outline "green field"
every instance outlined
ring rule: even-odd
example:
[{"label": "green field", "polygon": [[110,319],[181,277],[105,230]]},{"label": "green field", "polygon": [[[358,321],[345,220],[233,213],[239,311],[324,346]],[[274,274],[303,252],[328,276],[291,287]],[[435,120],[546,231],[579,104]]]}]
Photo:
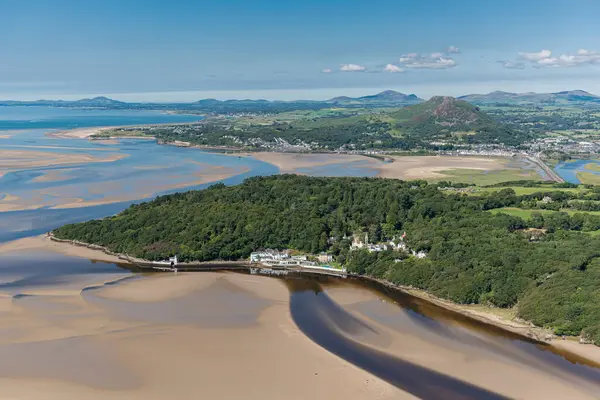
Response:
[{"label": "green field", "polygon": [[489,171],[477,169],[460,169],[452,169],[440,171],[440,173],[444,175],[444,177],[435,179],[436,181],[445,180],[449,180],[453,182],[469,183],[480,186],[491,185],[503,182],[525,180],[541,180],[541,176],[534,170],[518,169],[513,169],[493,170]]},{"label": "green field", "polygon": [[600,164],[593,162],[587,164],[583,167],[587,170],[593,171],[600,172]]},{"label": "green field", "polygon": [[584,184],[599,185],[600,185],[600,175],[595,174],[591,172],[583,172],[579,171],[576,175],[580,182]]},{"label": "green field", "polygon": [[471,194],[478,195],[482,193],[486,193],[497,192],[501,190],[509,188],[514,190],[516,195],[529,195],[534,193],[555,191],[560,192],[569,192],[574,193],[588,190],[582,187],[578,188],[555,188],[551,186],[531,187],[509,186],[505,187],[486,187],[478,188]]},{"label": "green field", "polygon": [[[510,215],[519,217],[526,220],[531,219],[532,213],[537,212],[544,214],[551,214],[557,212],[552,210],[526,209],[517,208],[513,207],[506,207],[490,210],[490,212],[494,214],[503,213]],[[600,215],[600,211],[582,211],[564,210],[560,211],[565,212],[571,215],[578,213],[596,215]]]}]

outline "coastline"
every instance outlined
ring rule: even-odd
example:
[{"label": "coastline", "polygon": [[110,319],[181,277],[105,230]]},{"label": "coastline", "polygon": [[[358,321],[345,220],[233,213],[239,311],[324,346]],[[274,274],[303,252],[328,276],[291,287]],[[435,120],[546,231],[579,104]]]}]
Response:
[{"label": "coastline", "polygon": [[197,149],[218,152],[231,152],[239,156],[248,156],[275,166],[283,173],[306,175],[310,173],[300,170],[305,169],[324,167],[336,164],[349,164],[356,163],[358,167],[373,171],[375,177],[390,179],[410,180],[415,179],[454,179],[443,171],[467,169],[468,170],[497,171],[505,168],[504,157],[461,156],[417,155],[398,156],[394,155],[373,155],[365,154],[329,152],[304,152],[262,151],[230,146],[222,146],[200,145],[185,141],[164,141],[153,136],[137,135],[117,135],[98,138],[92,137],[97,134],[116,129],[168,125],[192,125],[198,122],[187,122],[183,123],[150,124],[123,126],[108,126],[72,129],[47,134],[59,138],[73,138],[104,141],[110,142],[114,140],[125,139],[156,140],[159,145],[164,145]]},{"label": "coastline", "polygon": [[498,328],[510,333],[532,340],[544,343],[561,351],[565,351],[594,362],[600,364],[600,346],[580,343],[576,337],[570,337],[563,340],[555,338],[551,330],[537,326],[527,321],[512,318],[508,319],[498,311],[511,311],[507,309],[495,309],[479,305],[471,305],[459,304],[436,296],[424,290],[406,286],[396,285],[390,282],[367,276],[355,276],[383,286],[388,289],[395,290],[419,299],[430,304],[461,315],[475,321]]},{"label": "coastline", "polygon": [[[93,140],[104,140],[104,138],[96,139],[92,138],[92,136],[105,131],[124,128],[147,127],[181,125],[191,125],[199,123],[205,117],[198,115],[198,121],[192,122],[179,122],[167,123],[145,124],[126,125],[108,126],[89,127],[83,128],[64,129],[52,132],[46,132],[47,136],[63,138],[75,138]],[[130,138],[139,138],[155,140],[154,136],[117,135],[109,137],[105,139]]]},{"label": "coastline", "polygon": [[[539,327],[525,321],[506,318],[501,314],[483,306],[462,305],[451,301],[439,298],[423,290],[402,286],[367,276],[349,275],[360,280],[366,280],[389,289],[420,299],[427,303],[461,315],[467,318],[502,330],[527,339],[545,343],[561,352],[567,352],[590,361],[600,364],[600,347],[590,344],[581,344],[573,338],[548,340],[552,335],[550,330]],[[143,265],[160,267],[160,264],[150,261],[112,252],[101,246],[75,241],[55,238],[50,232],[46,234],[5,243],[0,245],[0,253],[16,251],[32,250],[57,252],[65,255],[135,266]],[[178,265],[183,270],[186,266],[206,266],[214,269],[235,267],[237,264],[241,269],[250,265],[246,260],[238,260],[219,263],[219,261],[182,264]],[[374,289],[384,294],[380,289]]]}]

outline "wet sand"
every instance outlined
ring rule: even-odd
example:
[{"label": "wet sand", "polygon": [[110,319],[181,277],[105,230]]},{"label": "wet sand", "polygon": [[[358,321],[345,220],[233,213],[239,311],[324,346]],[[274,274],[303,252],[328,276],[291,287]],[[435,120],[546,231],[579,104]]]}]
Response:
[{"label": "wet sand", "polygon": [[38,236],[30,237],[9,242],[0,243],[0,255],[29,251],[33,252],[40,251],[47,251],[69,256],[108,262],[123,263],[126,262],[115,256],[109,255],[99,250],[93,250],[85,247],[77,246],[68,243],[64,243],[53,241],[46,235],[40,235]]},{"label": "wet sand", "polygon": [[576,354],[594,361],[600,364],[600,347],[590,344],[580,344],[577,340],[571,339],[565,340],[553,340],[552,345],[556,347]]},{"label": "wet sand", "polygon": [[0,319],[0,374],[2,396],[32,399],[110,398],[123,399],[209,398],[290,399],[324,399],[337,398],[360,399],[409,399],[414,398],[317,346],[300,332],[289,315],[289,293],[282,281],[254,276],[211,273],[198,274],[158,275],[82,292],[72,295],[14,298]]},{"label": "wet sand", "polygon": [[[162,192],[175,189],[186,188],[219,181],[247,172],[248,168],[241,168],[237,169],[220,166],[211,166],[185,177],[186,179],[177,183],[172,183],[166,182],[158,184],[150,182],[139,182],[134,185],[128,186],[125,190],[119,191],[123,194],[117,196],[109,195],[104,196],[102,200],[86,200],[82,198],[77,198],[73,199],[63,198],[59,204],[49,207],[53,209],[77,208],[128,201],[152,197],[156,193]],[[44,191],[44,194],[58,196],[65,191],[64,187]],[[174,175],[171,181],[181,180],[182,176]]]},{"label": "wet sand", "polygon": [[37,177],[32,180],[34,182],[55,182],[72,179],[72,176],[68,173],[74,171],[74,169],[62,169],[60,170],[50,170],[42,171],[44,174]]},{"label": "wet sand", "polygon": [[275,165],[280,169],[280,173],[287,173],[300,174],[299,171],[301,169],[324,166],[335,164],[359,162],[366,162],[372,164],[372,168],[376,168],[381,162],[376,159],[359,155],[337,154],[291,153],[256,152],[251,153],[246,153],[243,155],[249,155],[259,160]]},{"label": "wet sand", "polygon": [[[112,398],[120,399],[207,398],[296,399],[369,399],[460,398],[499,399],[507,398],[592,399],[600,388],[600,370],[578,369],[549,352],[539,351],[532,344],[470,328],[443,318],[431,319],[402,307],[371,289],[343,280],[326,280],[323,293],[319,284],[295,284],[282,280],[251,275],[228,273],[193,273],[137,275],[122,273],[82,277],[66,275],[45,284],[0,288],[0,382],[3,396],[29,399]],[[48,251],[111,261],[104,253],[36,237],[0,245],[0,256]]]},{"label": "wet sand", "polygon": [[[54,209],[78,208],[150,198],[161,192],[177,189],[193,187],[226,179],[249,171],[249,168],[237,168],[198,163],[200,168],[196,172],[184,175],[173,175],[159,182],[139,180],[128,184],[108,181],[84,185],[80,184],[68,184],[30,191],[30,197],[25,199],[12,195],[7,195],[4,199],[0,199],[0,212],[5,211],[32,210],[47,207]],[[48,171],[43,175],[35,179],[36,182],[58,182],[69,179],[69,170],[62,170],[58,171]],[[81,196],[83,192],[94,197],[88,199]],[[157,168],[166,168],[162,166]]]},{"label": "wet sand", "polygon": [[[373,349],[402,357],[403,361],[474,384],[481,388],[485,388],[496,394],[514,398],[543,399],[594,399],[600,388],[600,370],[589,367],[572,368],[569,362],[550,352],[541,350],[534,343],[516,342],[509,338],[503,339],[483,331],[467,329],[459,324],[448,325],[401,308],[388,298],[372,293],[364,292],[358,299],[355,294],[356,289],[351,287],[340,287],[327,290],[327,295],[347,311],[367,324],[371,332],[375,332],[382,339],[376,340],[372,339],[367,343]],[[347,337],[364,342],[359,336],[365,332],[364,328],[345,333]],[[487,398],[486,393],[475,398]]]},{"label": "wet sand", "polygon": [[417,179],[437,179],[447,177],[440,172],[455,169],[476,169],[489,171],[502,169],[506,168],[507,159],[501,158],[465,157],[443,156],[385,156],[394,162],[383,162],[374,158],[360,155],[344,154],[283,153],[265,152],[247,153],[247,154],[262,161],[270,163],[278,167],[281,173],[303,174],[302,169],[338,164],[350,164],[360,162],[363,168],[376,170],[378,177],[408,180]]},{"label": "wet sand", "polygon": [[89,154],[76,154],[52,152],[47,152],[24,150],[10,150],[2,149],[0,152],[0,171],[5,173],[14,170],[42,167],[98,162],[114,162],[127,156],[123,154],[112,154],[101,156],[93,156]]}]

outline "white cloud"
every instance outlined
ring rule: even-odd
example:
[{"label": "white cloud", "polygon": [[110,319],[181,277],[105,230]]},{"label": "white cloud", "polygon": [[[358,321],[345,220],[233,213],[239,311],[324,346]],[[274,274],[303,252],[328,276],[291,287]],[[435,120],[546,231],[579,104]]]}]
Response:
[{"label": "white cloud", "polygon": [[384,67],[384,71],[386,72],[395,73],[399,73],[404,72],[404,69],[403,69],[396,65],[392,64],[388,64]]},{"label": "white cloud", "polygon": [[325,73],[332,73],[332,69],[328,68],[324,69],[320,72]]},{"label": "white cloud", "polygon": [[526,67],[525,63],[521,62],[503,61],[498,61],[504,68],[511,69],[525,69]]},{"label": "white cloud", "polygon": [[539,52],[520,52],[519,55],[520,58],[531,62],[537,62],[550,57],[552,53],[550,50],[542,50]]},{"label": "white cloud", "polygon": [[446,53],[451,54],[457,54],[461,53],[461,49],[455,46],[450,46],[446,49]]},{"label": "white cloud", "polygon": [[457,66],[457,62],[452,57],[439,53],[424,54],[410,53],[401,57],[399,61],[407,68],[424,69],[448,69]]},{"label": "white cloud", "polygon": [[586,65],[600,65],[600,53],[584,49],[580,49],[574,54],[563,54],[559,56],[554,56],[550,50],[545,50],[535,53],[519,53],[519,57],[522,59],[530,62],[534,68],[549,68],[572,67]]},{"label": "white cloud", "polygon": [[366,67],[356,64],[341,64],[340,67],[340,71],[345,72],[361,72],[366,70]]}]

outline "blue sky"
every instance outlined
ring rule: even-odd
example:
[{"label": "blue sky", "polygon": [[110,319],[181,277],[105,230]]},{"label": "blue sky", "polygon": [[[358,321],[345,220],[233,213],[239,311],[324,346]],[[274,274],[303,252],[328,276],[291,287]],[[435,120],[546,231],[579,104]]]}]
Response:
[{"label": "blue sky", "polygon": [[336,0],[273,1],[259,0],[167,1],[139,0],[34,0],[24,1],[0,0],[0,99],[69,98],[102,94],[125,100],[184,101],[205,97],[230,98],[325,98],[343,94],[358,95],[385,89],[413,92],[425,98],[436,94],[454,95],[495,90],[524,91],[549,91],[580,89],[600,93],[600,1],[594,0],[419,0],[340,1]]}]

